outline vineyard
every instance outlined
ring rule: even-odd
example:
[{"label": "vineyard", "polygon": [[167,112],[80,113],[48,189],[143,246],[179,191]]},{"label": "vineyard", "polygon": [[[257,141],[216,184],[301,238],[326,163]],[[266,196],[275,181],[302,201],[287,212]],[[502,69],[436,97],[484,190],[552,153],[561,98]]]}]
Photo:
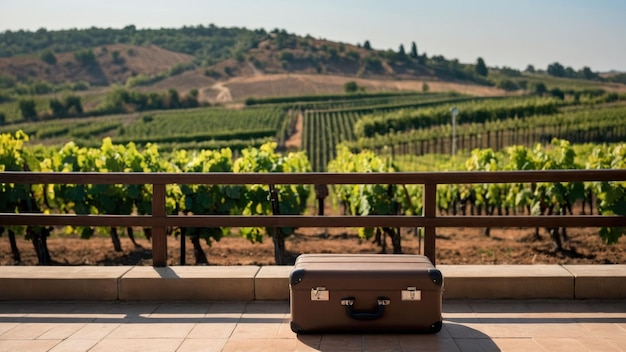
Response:
[{"label": "vineyard", "polygon": [[[313,171],[324,171],[329,161],[335,156],[337,144],[343,143],[353,151],[369,150],[396,155],[450,154],[455,143],[459,150],[469,151],[475,148],[492,148],[499,150],[511,145],[521,144],[530,147],[536,143],[549,144],[553,138],[570,140],[574,143],[593,142],[597,143],[625,141],[624,118],[624,97],[607,94],[602,96],[582,96],[577,99],[563,100],[547,97],[473,98],[463,97],[433,98],[427,95],[422,102],[416,102],[409,108],[405,102],[380,106],[363,99],[362,106],[351,108],[333,108],[326,110],[304,111],[303,148],[311,160]],[[450,109],[457,106],[458,114],[453,138]]]},{"label": "vineyard", "polygon": [[[179,150],[169,156],[161,155],[154,144],[140,152],[134,144],[116,145],[106,138],[100,148],[79,147],[71,142],[59,150],[38,150],[31,152],[22,147],[29,138],[22,133],[2,135],[2,164],[5,171],[33,170],[38,171],[75,172],[308,172],[312,169],[304,153],[276,154],[274,143],[265,144],[258,148],[247,148],[234,160],[230,149],[193,151]],[[574,208],[590,213],[624,215],[626,208],[626,188],[623,182],[590,182],[586,183],[566,183],[459,185],[440,186],[437,191],[437,203],[440,214],[484,214],[494,216],[505,214],[561,215],[574,214]],[[2,212],[93,214],[151,214],[152,189],[145,185],[28,185],[2,184]],[[247,185],[169,185],[166,189],[166,205],[168,214],[240,214],[247,215],[302,214],[310,209],[311,187],[301,185]],[[497,153],[490,149],[474,150],[462,165],[469,171],[570,169],[585,168],[626,168],[626,145],[604,146],[589,145],[576,151],[567,141],[555,140],[550,148],[545,149],[539,144],[533,149],[517,146],[507,148],[505,153]],[[422,214],[422,190],[421,185],[338,185],[332,187],[332,199],[349,215]],[[344,146],[328,167],[331,172],[389,172],[402,171],[402,166],[368,151],[354,154]],[[16,236],[23,235],[34,243],[40,265],[53,263],[46,242],[54,228],[33,226],[21,227],[9,226],[5,228],[10,238],[14,262],[20,262],[20,253],[16,243]],[[231,228],[171,228],[171,234],[190,240],[194,247],[196,265],[209,263],[200,241],[210,244],[234,233]],[[272,236],[276,264],[288,264],[289,260],[284,239],[296,233],[294,228],[265,229],[261,228],[240,228],[235,232],[252,242],[261,242],[265,235]],[[357,231],[359,239],[368,240],[374,239],[386,252],[386,237],[391,240],[393,253],[403,253],[401,230],[394,228],[362,228]],[[118,227],[99,229],[89,228],[66,228],[65,233],[78,233],[84,239],[103,231],[109,232],[115,251],[122,251]],[[565,252],[569,238],[565,228],[547,228],[556,253]],[[607,244],[616,243],[624,233],[624,228],[602,228],[599,235]],[[136,247],[134,228],[126,228],[126,234]],[[145,228],[142,235],[150,239],[150,230]],[[537,228],[534,236],[538,241],[541,237]],[[485,229],[485,236],[490,237],[490,229]]]},{"label": "vineyard", "polygon": [[[0,171],[107,172],[359,172],[540,170],[626,168],[626,97],[610,94],[583,95],[565,98],[520,96],[478,99],[449,92],[326,96],[249,102],[247,108],[235,109],[217,107],[135,113],[7,125],[0,128]],[[496,216],[504,214],[548,215],[588,214],[626,215],[626,184],[620,182],[459,185],[438,186],[436,197],[440,215],[473,214]],[[0,185],[0,213],[150,214],[151,187],[142,185]],[[298,214],[315,211],[320,189],[296,185],[263,186],[171,185],[167,187],[167,211],[171,214],[241,214],[245,215]],[[329,185],[329,207],[347,215],[422,214],[422,185]],[[151,239],[150,228],[68,228],[0,226],[0,234],[8,234],[13,263],[21,263],[20,237],[33,243],[39,264],[54,263],[46,243],[51,237],[77,235],[85,239],[109,236],[115,252],[123,252],[120,237],[126,237],[138,248],[137,237]],[[271,236],[274,262],[281,265],[291,261],[284,241],[299,241],[299,229],[289,228],[172,228],[169,234],[192,242],[194,264],[209,263],[202,241],[210,246],[225,238],[238,237],[255,244]],[[419,236],[419,230],[394,228],[347,229],[353,238],[386,251],[389,240],[392,253],[403,253]],[[567,253],[571,236],[565,228],[546,228],[552,253]],[[299,116],[303,117],[301,149],[283,153],[285,140],[293,133]],[[598,237],[606,244],[617,243],[625,228],[602,228]],[[454,105],[459,112],[453,134],[450,111]],[[528,240],[541,242],[541,229],[534,229]],[[494,229],[483,229],[482,238],[492,238]],[[451,156],[454,143],[458,152]]]},{"label": "vineyard", "polygon": [[284,141],[290,121],[285,110],[281,108],[253,108],[242,110],[219,108],[199,108],[184,110],[150,112],[64,120],[53,120],[34,123],[20,123],[0,127],[0,132],[12,132],[20,130],[29,135],[32,140],[43,144],[61,146],[70,140],[81,146],[96,147],[104,137],[111,137],[114,143],[126,144],[132,141],[140,147],[150,143],[158,143],[161,150],[170,151],[176,149],[217,149],[227,147],[238,150],[243,149],[248,146],[258,146],[272,140]]}]

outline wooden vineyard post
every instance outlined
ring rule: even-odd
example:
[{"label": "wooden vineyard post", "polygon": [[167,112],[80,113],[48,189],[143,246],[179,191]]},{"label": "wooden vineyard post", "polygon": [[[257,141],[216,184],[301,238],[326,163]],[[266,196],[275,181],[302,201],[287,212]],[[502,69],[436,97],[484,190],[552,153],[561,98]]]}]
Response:
[{"label": "wooden vineyard post", "polygon": [[[424,218],[429,219],[434,219],[436,216],[436,194],[437,184],[424,184],[423,213]],[[424,226],[424,255],[428,257],[435,266],[436,264],[436,248],[435,244],[436,228],[433,226]]]},{"label": "wooden vineyard post", "polygon": [[[153,267],[163,267],[167,266],[167,243],[166,226],[152,226],[152,247]],[[166,208],[165,204],[166,196],[166,189],[165,184],[153,184],[152,207],[152,218],[166,218]]]}]

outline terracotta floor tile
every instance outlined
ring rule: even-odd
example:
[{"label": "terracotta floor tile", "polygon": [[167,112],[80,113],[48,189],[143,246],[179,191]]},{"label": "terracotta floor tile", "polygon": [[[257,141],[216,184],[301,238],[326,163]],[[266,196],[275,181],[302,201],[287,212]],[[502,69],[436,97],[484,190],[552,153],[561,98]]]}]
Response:
[{"label": "terracotta floor tile", "polygon": [[42,335],[48,331],[53,327],[51,324],[33,323],[23,323],[16,326],[0,335],[0,340],[11,340],[9,339],[22,340],[35,339]]},{"label": "terracotta floor tile", "polygon": [[228,341],[228,339],[185,339],[181,345],[176,351],[177,352],[221,352]]},{"label": "terracotta floor tile", "polygon": [[97,323],[90,323],[92,324],[87,324],[83,327],[67,338],[70,339],[99,340],[106,337],[108,335],[115,329],[121,325],[119,324]]},{"label": "terracotta floor tile", "polygon": [[57,323],[55,324],[50,324],[50,329],[38,337],[38,339],[66,339],[87,325],[88,324],[82,323],[65,323],[61,324]]},{"label": "terracotta floor tile", "polygon": [[398,335],[388,334],[381,335],[375,334],[377,335],[364,335],[363,341],[363,351],[401,351],[401,346],[398,339]]},{"label": "terracotta floor tile", "polygon": [[542,351],[542,349],[533,338],[494,338],[492,341],[497,347],[499,350],[509,352],[521,352]]},{"label": "terracotta floor tile", "polygon": [[48,351],[61,342],[60,340],[29,340],[22,339],[18,340],[0,340],[0,352],[34,351],[32,352],[40,351]]},{"label": "terracotta floor tile", "polygon": [[616,324],[591,323],[582,323],[578,324],[591,332],[595,337],[602,338],[615,338],[622,337],[626,338],[626,331]]},{"label": "terracotta floor tile", "polygon": [[501,350],[492,339],[488,338],[474,339],[462,339],[455,339],[454,341],[459,351],[464,352],[468,351],[485,352],[500,352]]},{"label": "terracotta floor tile", "polygon": [[224,352],[233,352],[238,351],[247,352],[251,351],[260,352],[279,352],[294,351],[298,349],[304,350],[308,346],[300,346],[303,348],[300,349],[297,339],[246,339],[230,338],[222,350]]},{"label": "terracotta floor tile", "polygon": [[99,340],[87,340],[69,339],[61,342],[54,347],[48,352],[88,352]]},{"label": "terracotta floor tile", "polygon": [[[601,338],[580,338],[576,340],[583,345],[588,351],[599,352],[618,352],[621,350],[609,342],[609,340]],[[622,346],[626,349],[626,344]]]},{"label": "terracotta floor tile", "polygon": [[230,338],[237,339],[251,339],[272,338],[276,338],[279,330],[280,324],[272,323],[239,323],[235,328]]},{"label": "terracotta floor tile", "polygon": [[157,339],[161,338],[172,338],[170,339],[178,338],[183,339],[187,336],[194,326],[194,324],[185,323],[187,324],[180,323],[164,324],[159,323],[157,324],[134,323],[132,324],[122,324],[112,331],[105,339],[132,339],[153,338]]},{"label": "terracotta floor tile", "polygon": [[453,339],[449,338],[442,338],[437,335],[410,335],[412,337],[398,336],[398,339],[402,352],[425,351],[447,351],[454,352],[459,351],[458,347]]},{"label": "terracotta floor tile", "polygon": [[302,335],[297,335],[296,338],[298,341],[297,346],[305,347],[307,347],[303,350],[307,350],[306,348],[308,348],[312,350],[319,350],[321,343],[322,337],[323,336],[318,334],[304,335],[300,334]]},{"label": "terracotta floor tile", "polygon": [[364,339],[362,335],[353,334],[336,334],[338,335],[330,334],[326,334],[322,336],[320,344],[320,350],[325,351],[363,351],[363,343]]},{"label": "terracotta floor tile", "polygon": [[162,352],[175,352],[181,345],[184,339],[159,339],[143,338],[141,339],[105,339],[98,342],[89,352],[135,352],[139,351]]},{"label": "terracotta floor tile", "polygon": [[[6,332],[14,328],[19,325],[19,320],[12,322],[0,322],[0,339],[3,339],[2,335]],[[2,320],[4,321],[8,320],[6,318],[2,317]]]},{"label": "terracotta floor tile", "polygon": [[626,352],[626,338],[608,338],[610,339],[605,339],[606,341],[621,352]]},{"label": "terracotta floor tile", "polygon": [[188,339],[228,339],[232,334],[237,324],[235,323],[198,323],[200,324],[195,324],[187,336]]},{"label": "terracotta floor tile", "polygon": [[561,352],[584,351],[588,351],[577,339],[573,338],[536,338],[535,341],[545,350],[551,352]]}]

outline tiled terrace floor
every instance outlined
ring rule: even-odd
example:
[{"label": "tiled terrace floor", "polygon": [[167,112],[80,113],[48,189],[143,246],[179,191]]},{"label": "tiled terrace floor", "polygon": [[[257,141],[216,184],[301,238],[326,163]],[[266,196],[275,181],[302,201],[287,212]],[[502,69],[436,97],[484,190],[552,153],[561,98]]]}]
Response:
[{"label": "tiled terrace floor", "polygon": [[468,301],[446,300],[444,304],[444,328],[436,335],[389,334],[383,335],[296,335],[289,329],[289,306],[286,301],[272,302],[213,303],[183,302],[170,303],[84,302],[76,303],[0,301],[0,352],[29,351],[104,351],[108,352],[141,351],[151,352],[190,351],[460,351],[626,351],[626,300],[612,301],[534,301]]}]

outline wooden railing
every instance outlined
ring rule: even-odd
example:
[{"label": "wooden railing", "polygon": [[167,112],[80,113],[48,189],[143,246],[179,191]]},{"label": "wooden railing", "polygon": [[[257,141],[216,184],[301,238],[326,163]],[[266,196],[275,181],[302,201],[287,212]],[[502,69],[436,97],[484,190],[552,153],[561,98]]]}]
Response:
[{"label": "wooden railing", "polygon": [[[224,173],[51,173],[25,172],[0,172],[0,183],[31,184],[152,184],[152,215],[80,215],[66,214],[0,213],[0,225],[81,226],[139,226],[152,228],[153,265],[158,267],[167,266],[167,227],[341,227],[424,227],[424,254],[435,263],[435,231],[437,227],[626,227],[626,216],[585,215],[579,216],[436,216],[436,189],[439,184],[521,183],[544,182],[621,181],[626,181],[626,170],[616,170],[505,171],[495,172],[436,172],[414,173],[264,173],[246,174]],[[192,216],[166,215],[166,184],[217,184],[222,185],[265,184],[269,185],[294,184],[423,184],[423,214],[419,216],[378,215],[374,216],[312,216],[290,215],[259,216],[223,215],[196,215]]]}]

